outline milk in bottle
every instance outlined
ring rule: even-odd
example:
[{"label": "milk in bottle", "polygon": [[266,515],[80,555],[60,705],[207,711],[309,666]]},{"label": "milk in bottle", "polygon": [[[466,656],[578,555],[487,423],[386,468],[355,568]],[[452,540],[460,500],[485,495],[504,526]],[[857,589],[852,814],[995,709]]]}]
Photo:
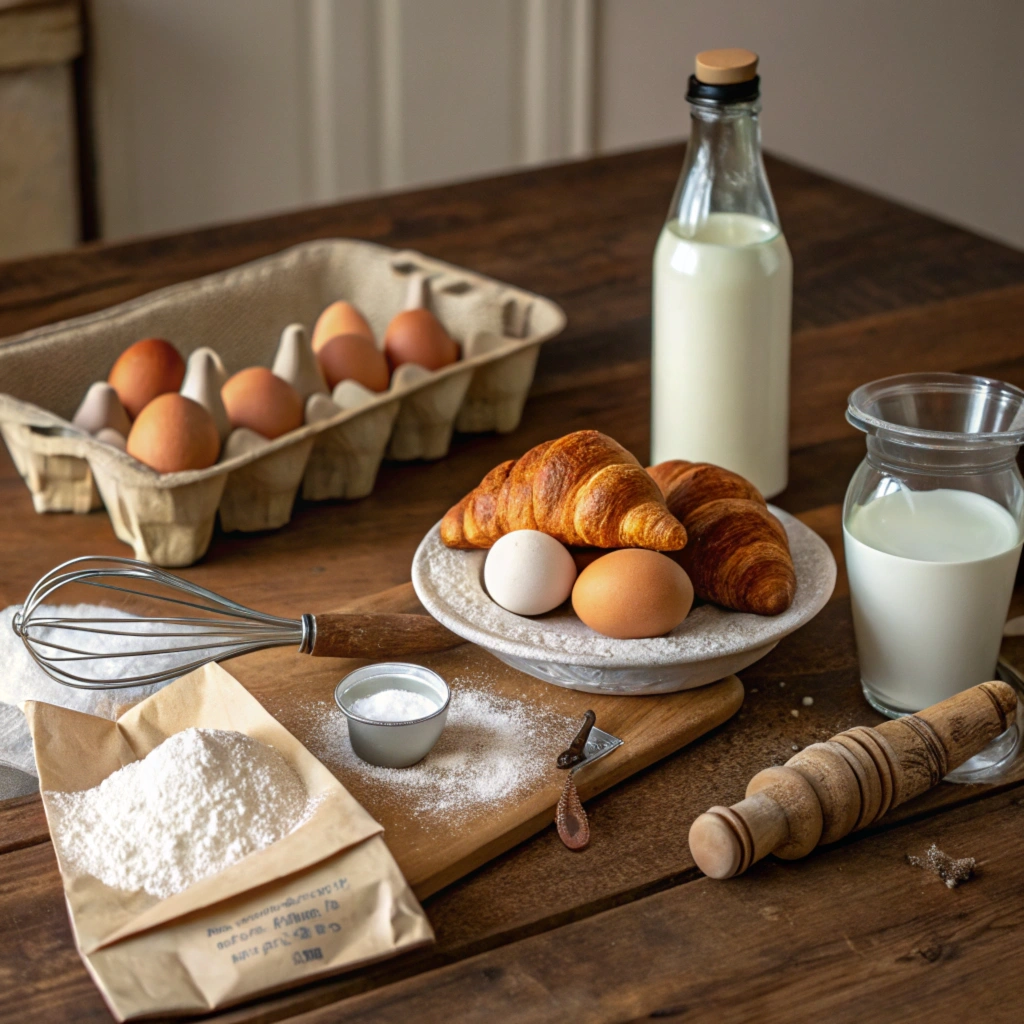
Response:
[{"label": "milk in bottle", "polygon": [[759,88],[757,56],[743,49],[699,53],[688,92],[693,121],[686,159],[669,216],[657,245],[654,262],[652,365],[652,463],[676,458],[716,463],[747,477],[768,497],[783,490],[787,482],[789,365],[792,263],[764,171],[757,120]]}]

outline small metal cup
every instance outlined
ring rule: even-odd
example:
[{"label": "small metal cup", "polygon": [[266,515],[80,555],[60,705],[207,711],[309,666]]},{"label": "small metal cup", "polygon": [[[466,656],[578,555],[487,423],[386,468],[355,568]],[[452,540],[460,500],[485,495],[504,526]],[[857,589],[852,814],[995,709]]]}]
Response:
[{"label": "small metal cup", "polygon": [[[403,663],[379,663],[355,670],[340,681],[335,690],[336,703],[348,720],[349,735],[354,752],[364,761],[377,766],[395,768],[408,767],[422,760],[436,743],[445,725],[451,696],[449,686],[437,673],[418,665]],[[351,705],[357,700],[388,689],[401,689],[421,694],[436,704],[437,709],[428,716],[410,721],[378,722],[363,718],[351,712]]]}]

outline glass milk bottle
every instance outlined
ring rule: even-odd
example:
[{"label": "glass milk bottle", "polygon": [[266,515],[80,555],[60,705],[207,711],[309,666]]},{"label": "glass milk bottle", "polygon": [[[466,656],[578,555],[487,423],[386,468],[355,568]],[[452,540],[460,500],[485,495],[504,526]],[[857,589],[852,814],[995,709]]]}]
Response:
[{"label": "glass milk bottle", "polygon": [[[916,711],[997,676],[997,660],[1024,537],[1024,485],[1015,458],[1024,437],[1024,392],[1010,385],[981,377],[936,373],[892,376],[860,387],[850,395],[846,419],[867,434],[867,455],[850,482],[844,505],[844,546],[862,687],[868,702],[890,718]],[[1015,726],[953,775],[965,781],[975,781],[1013,756],[1020,741]]]},{"label": "glass milk bottle", "polygon": [[652,394],[651,463],[677,458],[718,464],[743,475],[770,497],[786,487],[788,464],[789,371],[792,262],[765,173],[760,146],[757,57],[747,50],[721,50],[699,53],[687,96],[691,109],[691,132],[679,183],[655,252],[653,274]]}]

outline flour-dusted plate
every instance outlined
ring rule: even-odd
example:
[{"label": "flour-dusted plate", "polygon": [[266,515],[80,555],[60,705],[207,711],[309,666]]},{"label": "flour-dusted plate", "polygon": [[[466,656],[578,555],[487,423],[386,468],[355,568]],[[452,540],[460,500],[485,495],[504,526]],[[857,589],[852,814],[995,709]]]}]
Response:
[{"label": "flour-dusted plate", "polygon": [[484,550],[463,551],[444,547],[436,524],[422,541],[413,559],[412,580],[418,597],[430,614],[455,633],[481,646],[510,666],[557,685],[590,692],[638,695],[671,692],[703,685],[744,669],[770,652],[778,642],[814,617],[830,599],[836,581],[836,563],[824,540],[794,517],[770,505],[787,531],[797,576],[797,589],[793,605],[781,615],[770,617],[725,610],[707,603],[695,607],[684,622],[665,637],[640,640],[616,640],[593,632],[576,617],[568,604],[540,617],[525,618],[506,611],[491,600],[483,585]]}]

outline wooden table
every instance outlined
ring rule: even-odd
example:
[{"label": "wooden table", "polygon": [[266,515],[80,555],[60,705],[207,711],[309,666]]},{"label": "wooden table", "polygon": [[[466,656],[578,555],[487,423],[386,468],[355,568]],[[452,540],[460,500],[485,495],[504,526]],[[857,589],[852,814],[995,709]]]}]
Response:
[{"label": "wooden table", "polygon": [[[426,901],[438,939],[434,949],[220,1013],[222,1021],[327,1020],[626,1020],[650,1016],[703,1021],[1021,1020],[1013,963],[1024,934],[1021,769],[996,788],[944,786],[898,811],[880,827],[799,863],[764,862],[730,883],[711,882],[694,869],[685,840],[690,821],[710,804],[734,802],[756,770],[853,724],[878,721],[860,694],[845,577],[822,615],[745,673],[747,704],[728,725],[590,803],[593,843],[584,854],[569,854],[550,829]],[[441,512],[497,462],[574,428],[599,427],[645,459],[648,447],[650,270],[652,251],[683,155],[676,146],[427,191],[370,200],[256,222],[0,265],[0,336],[109,305],[157,287],[243,262],[306,239],[344,234],[419,249],[550,296],[565,306],[570,328],[544,349],[523,424],[513,435],[461,437],[440,463],[385,466],[373,496],[359,502],[299,506],[289,527],[268,535],[217,536],[207,557],[186,575],[279,615],[325,608],[405,580],[416,543]],[[1024,386],[1024,255],[784,163],[769,160],[769,172],[796,265],[791,486],[778,502],[813,526],[838,550],[839,504],[864,442],[843,421],[846,394],[858,383],[890,373],[924,369],[981,372]],[[110,1020],[72,945],[56,865],[37,798],[0,805],[0,1017],[6,1020]],[[0,459],[0,599],[17,603],[44,569],[82,553],[126,554],[103,514],[37,516],[5,453]],[[904,861],[933,842],[952,854],[978,857],[979,877],[954,892]]]}]

